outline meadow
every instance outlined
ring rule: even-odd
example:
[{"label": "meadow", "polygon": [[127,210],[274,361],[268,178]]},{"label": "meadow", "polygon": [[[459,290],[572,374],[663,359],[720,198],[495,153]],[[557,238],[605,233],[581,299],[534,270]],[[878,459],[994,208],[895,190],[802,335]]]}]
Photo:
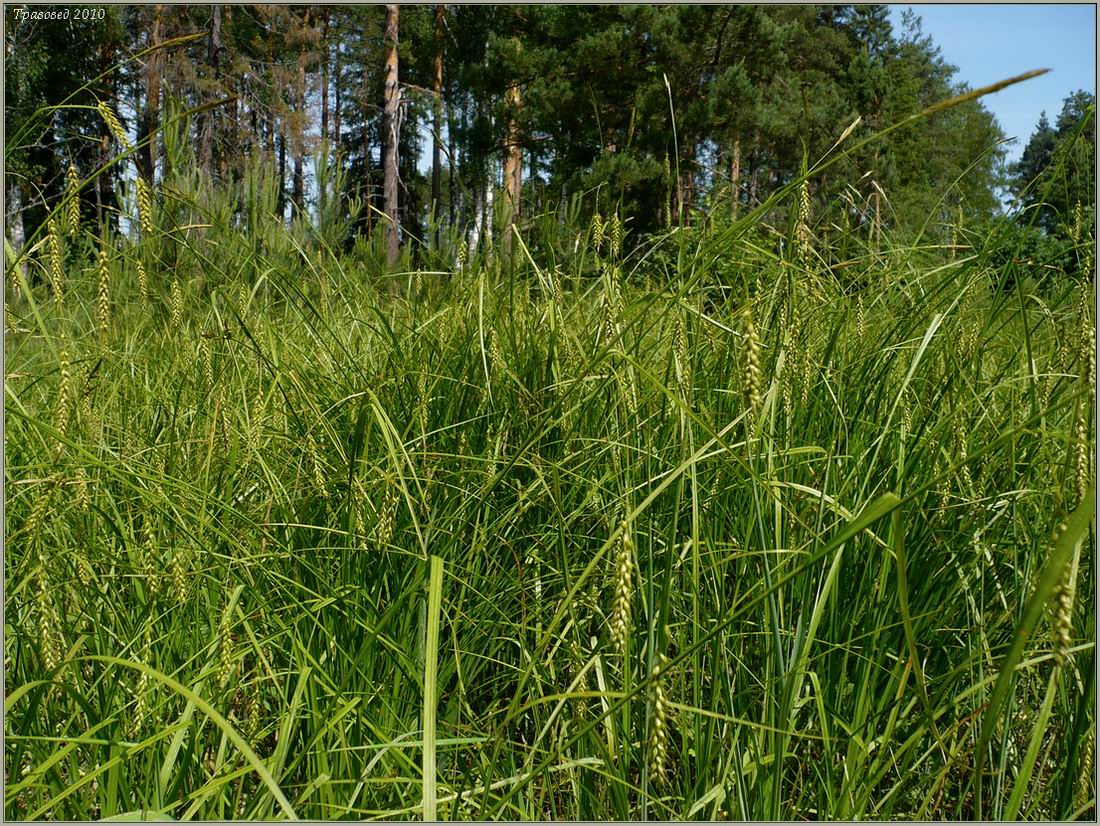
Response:
[{"label": "meadow", "polygon": [[[805,185],[796,181],[770,203],[795,202],[789,232],[771,228],[763,211],[632,238],[629,216],[576,199],[471,252],[457,236],[388,268],[380,235],[347,251],[274,220],[238,227],[231,197],[186,174],[129,204],[141,238],[100,235],[62,205],[32,254],[8,271],[5,352],[5,813],[11,819],[1029,819],[1094,817],[1094,287],[1090,281],[1046,277],[1028,260],[996,264],[1005,239],[956,226],[945,245],[808,225]],[[1076,253],[1092,273],[1093,232],[1078,220]],[[258,180],[245,209],[263,216],[267,189]]]}]

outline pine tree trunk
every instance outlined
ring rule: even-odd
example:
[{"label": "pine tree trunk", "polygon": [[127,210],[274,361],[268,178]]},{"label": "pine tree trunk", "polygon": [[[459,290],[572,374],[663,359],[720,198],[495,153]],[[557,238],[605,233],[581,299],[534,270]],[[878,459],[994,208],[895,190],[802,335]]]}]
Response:
[{"label": "pine tree trunk", "polygon": [[364,185],[366,210],[367,230],[369,235],[373,228],[374,214],[373,203],[374,199],[372,161],[369,129],[365,122],[363,132],[364,172]]},{"label": "pine tree trunk", "polygon": [[[160,76],[161,54],[158,50],[145,57],[145,103],[139,140],[148,139],[148,143],[140,150],[139,156],[143,176],[150,185],[154,183],[158,140],[156,133],[159,123],[160,85]],[[162,5],[155,5],[153,9],[153,17],[149,32],[148,45],[156,48],[161,42],[161,33]]]},{"label": "pine tree trunk", "polygon": [[731,164],[731,191],[732,211],[735,216],[737,213],[740,201],[739,196],[741,164],[741,143],[740,138],[736,138],[733,144]]},{"label": "pine tree trunk", "polygon": [[443,72],[444,7],[441,3],[435,6],[435,45],[433,90],[434,94],[433,152],[432,161],[432,188],[431,195],[432,217],[435,222],[435,233],[434,244],[437,249],[440,242],[439,226],[441,221],[441,158],[443,115],[442,82]]},{"label": "pine tree trunk", "polygon": [[388,259],[391,264],[397,261],[399,253],[398,214],[398,139],[399,77],[398,54],[399,6],[395,4],[386,4],[385,36],[388,45],[385,62],[384,107],[384,155],[383,160],[384,182],[384,212],[387,217],[387,245]]},{"label": "pine tree trunk", "polygon": [[339,39],[338,37],[335,49],[335,62],[333,76],[334,105],[333,130],[333,139],[334,147],[339,150],[341,138],[341,104],[342,100],[341,91],[341,52]]},{"label": "pine tree trunk", "polygon": [[[207,60],[215,78],[219,77],[218,57],[221,49],[221,32],[222,10],[221,5],[214,5],[212,11],[211,26],[207,44],[208,48]],[[213,177],[213,150],[215,126],[216,108],[206,112],[203,119],[204,125],[203,129],[201,155],[201,164],[208,177]]]},{"label": "pine tree trunk", "polygon": [[268,107],[265,116],[265,123],[266,145],[264,163],[265,167],[274,162],[276,157],[275,140],[275,117]]},{"label": "pine tree trunk", "polygon": [[[506,199],[504,227],[509,227],[520,218],[521,170],[521,160],[519,114],[522,104],[521,95],[518,84],[507,89],[506,98],[509,108],[509,117],[506,132],[504,170],[504,186]],[[503,242],[506,254],[510,249],[512,232],[507,229]]]},{"label": "pine tree trunk", "polygon": [[329,129],[329,49],[328,38],[330,15],[330,11],[327,7],[324,12],[321,42],[321,132],[322,146],[326,146],[330,138]]},{"label": "pine tree trunk", "polygon": [[454,113],[453,105],[447,103],[447,116],[449,143],[449,156],[451,160],[448,165],[448,215],[450,228],[455,226],[456,212],[455,173],[455,148],[453,135]]},{"label": "pine tree trunk", "polygon": [[473,257],[477,248],[480,238],[482,226],[484,222],[484,199],[480,191],[474,193],[473,200],[473,219],[470,223],[468,237],[468,252],[470,257]]},{"label": "pine tree trunk", "polygon": [[278,194],[277,209],[280,221],[285,220],[286,196],[285,182],[286,170],[286,159],[287,149],[286,145],[285,122],[281,126],[278,138],[279,145],[278,156]]},{"label": "pine tree trunk", "polygon": [[489,172],[487,175],[483,191],[483,202],[482,213],[484,221],[483,234],[487,242],[491,244],[493,240],[493,207],[495,192],[495,184],[493,173]]},{"label": "pine tree trunk", "polygon": [[748,205],[751,209],[757,202],[757,193],[758,195],[760,165],[759,158],[759,136],[754,134],[753,143],[753,148],[750,157],[750,176],[748,192]]},{"label": "pine tree trunk", "polygon": [[295,93],[297,111],[303,115],[296,121],[294,137],[294,146],[292,208],[294,216],[300,216],[304,210],[304,161],[305,147],[304,124],[305,102],[305,70],[304,57],[299,60],[297,86]]}]

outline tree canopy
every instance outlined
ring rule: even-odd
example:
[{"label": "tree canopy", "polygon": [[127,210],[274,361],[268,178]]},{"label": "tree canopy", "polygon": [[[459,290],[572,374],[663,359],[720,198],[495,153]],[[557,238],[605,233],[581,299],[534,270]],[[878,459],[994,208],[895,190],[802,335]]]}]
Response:
[{"label": "tree canopy", "polygon": [[[442,6],[443,38],[437,37],[437,6],[401,6],[397,54],[400,67],[394,123],[401,243],[429,242],[433,170],[440,190],[435,226],[472,240],[493,230],[495,195],[511,162],[524,218],[583,194],[622,211],[637,234],[659,229],[672,217],[692,223],[705,214],[732,213],[754,207],[830,151],[853,122],[856,137],[867,135],[966,89],[912,13],[896,31],[883,4],[802,6]],[[195,164],[212,185],[231,188],[259,171],[277,191],[275,214],[287,221],[325,211],[348,225],[343,244],[373,229],[384,212],[386,10],[378,6],[105,6],[103,19],[80,27],[81,49],[72,48],[75,22],[20,20],[8,9],[5,125],[9,137],[24,136],[8,152],[9,177],[31,227],[63,192],[65,172],[71,162],[84,177],[105,164],[119,147],[93,108],[101,100],[113,108],[133,141],[152,135],[144,156],[150,180],[163,180],[175,164]],[[813,214],[831,209],[846,222],[915,231],[962,213],[986,218],[996,210],[1003,135],[989,110],[978,100],[926,118],[850,154],[813,184]],[[1054,126],[1042,122],[1014,172],[1016,189],[1042,175],[1060,145],[1069,147],[1087,96],[1071,98]],[[81,198],[109,222],[131,172],[119,163]],[[1095,143],[1090,133],[1072,146],[1074,178],[1054,188],[1055,209],[1084,193]],[[441,126],[433,136],[435,59],[442,63]]]}]

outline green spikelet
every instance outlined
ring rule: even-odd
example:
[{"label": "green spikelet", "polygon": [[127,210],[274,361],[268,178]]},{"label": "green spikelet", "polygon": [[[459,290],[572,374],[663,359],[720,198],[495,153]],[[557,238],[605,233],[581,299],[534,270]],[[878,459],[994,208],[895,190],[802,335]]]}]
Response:
[{"label": "green spikelet", "polygon": [[[138,677],[134,691],[135,703],[133,714],[128,732],[131,739],[138,739],[143,731],[148,720],[150,705],[150,696],[152,687],[150,678],[146,672],[142,671]],[[142,662],[148,662],[150,654],[151,645],[149,629],[147,625],[144,637],[144,641],[140,658]]]},{"label": "green spikelet", "polygon": [[90,499],[88,489],[88,483],[86,471],[83,465],[78,465],[76,469],[76,478],[75,483],[77,507],[82,511],[87,512],[90,506]]},{"label": "green spikelet", "polygon": [[314,485],[319,496],[323,499],[327,498],[329,494],[324,470],[316,443],[311,434],[306,437],[306,448],[307,454],[310,464]]},{"label": "green spikelet", "polygon": [[37,625],[39,651],[46,669],[52,671],[60,662],[63,655],[63,646],[60,616],[54,598],[54,591],[49,574],[51,567],[47,554],[47,547],[41,536],[41,531],[53,497],[53,484],[47,484],[46,488],[34,502],[23,529],[29,547],[36,549],[37,565],[34,595],[34,614]]},{"label": "green spikelet", "polygon": [[1082,810],[1089,800],[1093,797],[1095,782],[1094,764],[1095,758],[1095,730],[1089,729],[1082,744],[1080,754],[1080,768],[1077,792],[1075,798],[1075,807]]},{"label": "green spikelet", "polygon": [[621,254],[624,231],[623,225],[618,213],[613,213],[608,222],[610,226],[609,233],[609,252],[612,258],[617,260]]},{"label": "green spikelet", "polygon": [[632,580],[634,566],[633,559],[633,542],[630,524],[624,521],[621,526],[621,532],[616,543],[613,559],[613,596],[610,620],[610,636],[613,649],[618,653],[624,652],[631,628],[631,606],[633,593]]},{"label": "green spikelet", "polygon": [[682,314],[678,314],[675,322],[674,339],[674,355],[678,385],[681,395],[686,397],[690,386],[690,371],[691,367],[686,334],[686,325]]},{"label": "green spikelet", "polygon": [[467,261],[469,252],[467,239],[463,238],[459,244],[456,256],[456,269],[460,270],[463,269]]},{"label": "green spikelet", "polygon": [[959,479],[963,489],[963,493],[968,495],[973,493],[973,481],[971,472],[968,462],[968,444],[969,438],[968,429],[961,413],[954,417],[954,434],[956,453],[961,462],[959,469]]},{"label": "green spikelet", "polygon": [[170,573],[173,591],[173,597],[178,605],[182,605],[187,600],[189,589],[189,555],[185,548],[177,548],[172,560]]},{"label": "green spikelet", "polygon": [[422,449],[427,450],[428,416],[429,396],[427,388],[427,384],[426,377],[423,371],[419,371],[417,379],[417,410],[418,418],[421,434]]},{"label": "green spikelet", "polygon": [[760,359],[760,339],[753,318],[752,310],[750,304],[746,318],[744,353],[744,391],[747,403],[754,416],[758,414],[762,406],[762,393]]},{"label": "green spikelet", "polygon": [[106,249],[101,249],[98,258],[98,279],[96,309],[96,317],[98,333],[101,341],[105,343],[109,333],[110,321],[110,274],[108,253]]},{"label": "green spikelet", "polygon": [[250,409],[250,422],[247,443],[250,452],[255,452],[259,450],[261,436],[263,431],[266,403],[266,397],[262,385],[258,384],[256,392]]},{"label": "green spikelet", "polygon": [[811,203],[809,181],[803,180],[799,192],[799,204],[796,228],[797,253],[799,266],[804,270],[809,270],[812,241],[810,229],[810,215]]},{"label": "green spikelet", "polygon": [[601,215],[598,210],[593,215],[590,224],[590,235],[594,251],[598,253],[602,247],[605,236],[605,226]]},{"label": "green spikelet", "polygon": [[143,308],[146,306],[148,297],[148,287],[146,271],[143,263],[139,258],[136,262],[136,271],[139,295],[139,302]]},{"label": "green spikelet", "polygon": [[202,337],[199,342],[204,381],[207,387],[212,387],[214,383],[213,360],[212,346],[208,338]]},{"label": "green spikelet", "polygon": [[80,182],[78,173],[74,165],[70,163],[67,171],[66,182],[66,196],[69,200],[67,204],[67,229],[70,239],[78,234],[80,226],[80,205],[79,194]]},{"label": "green spikelet", "polygon": [[183,305],[183,297],[181,288],[178,277],[173,276],[170,288],[170,330],[177,331],[182,327]]},{"label": "green spikelet", "polygon": [[655,783],[663,787],[667,782],[667,761],[669,746],[669,717],[670,707],[664,683],[664,670],[667,666],[668,660],[667,655],[661,654],[653,667],[651,687],[652,695],[652,718],[650,738],[650,774]]},{"label": "green spikelet", "polygon": [[55,302],[60,303],[62,300],[64,287],[63,278],[63,259],[59,234],[57,224],[54,218],[50,218],[48,222],[48,240],[50,264],[51,291]]},{"label": "green spikelet", "polygon": [[226,411],[225,398],[225,389],[222,385],[218,391],[218,395],[215,408],[215,421],[217,446],[221,456],[226,457],[230,454],[231,449],[229,417]]},{"label": "green spikelet", "polygon": [[219,658],[217,674],[217,685],[221,688],[225,688],[229,683],[234,671],[234,661],[235,647],[232,632],[232,603],[228,603],[223,611],[218,632],[218,642]]},{"label": "green spikelet", "polygon": [[504,365],[503,356],[499,347],[498,337],[495,329],[490,329],[488,336],[488,346],[489,364],[490,372],[493,373],[498,367]]},{"label": "green spikelet", "polygon": [[52,595],[50,581],[43,569],[39,575],[35,599],[35,612],[37,616],[39,650],[46,670],[51,672],[60,664],[63,654],[63,644],[61,640],[61,627],[60,618]]},{"label": "green spikelet", "polygon": [[621,294],[619,287],[619,275],[617,267],[609,266],[606,269],[607,282],[604,309],[603,333],[605,342],[609,344],[615,340],[619,331],[619,319],[623,308]]},{"label": "green spikelet", "polygon": [[115,112],[105,102],[101,101],[97,104],[97,109],[111,133],[124,150],[130,151],[133,147]]},{"label": "green spikelet", "polygon": [[358,478],[354,478],[352,484],[351,514],[352,520],[352,532],[355,537],[360,540],[365,537],[365,527],[364,512],[367,495],[362,483]]},{"label": "green spikelet", "polygon": [[153,236],[152,200],[149,187],[144,178],[139,176],[136,180],[136,184],[139,225],[141,230],[142,238],[146,240]]},{"label": "green spikelet", "polygon": [[1074,433],[1074,490],[1077,502],[1083,501],[1087,493],[1089,480],[1091,475],[1090,470],[1089,422],[1086,412],[1088,405],[1083,404],[1076,418]]},{"label": "green spikelet", "polygon": [[[1072,560],[1066,563],[1064,572],[1055,592],[1053,621],[1051,627],[1052,642],[1056,664],[1063,666],[1067,663],[1069,649],[1072,643],[1072,618],[1074,597],[1073,592],[1072,571],[1073,565]],[[1056,544],[1067,527],[1063,517],[1058,519],[1053,532],[1051,543]]]},{"label": "green spikelet", "polygon": [[380,548],[386,547],[392,538],[395,527],[398,502],[398,495],[395,487],[387,482],[386,488],[375,529],[374,544]]},{"label": "green spikelet", "polygon": [[1090,389],[1090,399],[1095,401],[1095,374],[1096,370],[1095,355],[1096,342],[1095,337],[1095,327],[1091,316],[1089,299],[1087,290],[1082,290],[1079,299],[1079,318],[1081,347],[1080,356],[1082,364],[1082,378]]}]

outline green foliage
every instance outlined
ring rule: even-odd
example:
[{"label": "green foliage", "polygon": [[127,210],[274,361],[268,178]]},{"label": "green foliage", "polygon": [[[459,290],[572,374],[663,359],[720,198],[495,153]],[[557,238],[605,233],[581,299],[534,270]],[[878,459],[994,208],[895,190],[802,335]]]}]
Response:
[{"label": "green foliage", "polygon": [[[63,302],[27,285],[6,336],[6,816],[70,818],[417,818],[433,805],[441,819],[863,818],[1091,817],[1094,707],[1077,676],[1091,669],[1095,572],[1090,554],[1092,421],[1090,280],[1042,295],[994,290],[1000,266],[981,254],[946,265],[887,232],[877,253],[843,254],[815,240],[812,261],[846,261],[845,277],[806,267],[757,219],[680,226],[615,250],[613,219],[598,243],[577,200],[532,219],[538,229],[509,270],[498,247],[461,268],[384,275],[382,239],[360,236],[352,254],[305,247],[305,224],[241,232],[221,194],[178,173],[150,249],[106,238],[111,319],[101,338],[92,319],[97,279],[74,265]],[[132,261],[142,253],[182,284],[178,325],[167,289],[141,299]],[[244,209],[266,214],[276,194],[260,174]],[[971,772],[978,734],[987,743],[979,787]],[[759,407],[745,407],[750,357]],[[611,611],[619,618],[620,647],[611,646]],[[1068,510],[1071,530],[1051,539]]]},{"label": "green foliage", "polygon": [[1080,90],[1066,98],[1055,126],[1051,127],[1044,112],[1019,161],[1014,165],[1012,187],[1024,208],[1037,208],[1037,224],[1046,231],[1067,235],[1070,228],[1065,222],[1078,204],[1087,207],[1095,205],[1096,146],[1095,131],[1095,96]]}]

